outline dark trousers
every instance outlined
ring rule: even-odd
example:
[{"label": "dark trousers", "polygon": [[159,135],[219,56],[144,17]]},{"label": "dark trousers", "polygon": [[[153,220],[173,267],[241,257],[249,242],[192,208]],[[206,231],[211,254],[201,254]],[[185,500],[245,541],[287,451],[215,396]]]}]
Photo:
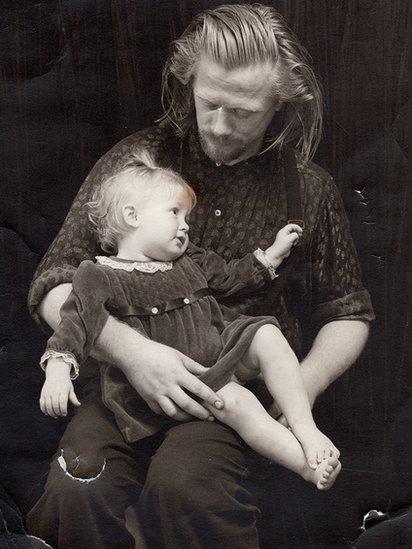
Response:
[{"label": "dark trousers", "polygon": [[[175,425],[165,433],[143,440],[131,447],[124,441],[115,423],[113,416],[93,394],[85,398],[65,432],[53,461],[43,495],[28,515],[28,531],[60,549],[124,549],[144,546],[143,537],[150,548],[211,548],[251,549],[259,547],[256,523],[259,512],[246,485],[248,452],[244,444],[232,430],[219,423],[195,421]],[[139,531],[133,538],[124,518],[132,508],[140,526]],[[67,471],[62,466],[61,455],[65,460]]]}]

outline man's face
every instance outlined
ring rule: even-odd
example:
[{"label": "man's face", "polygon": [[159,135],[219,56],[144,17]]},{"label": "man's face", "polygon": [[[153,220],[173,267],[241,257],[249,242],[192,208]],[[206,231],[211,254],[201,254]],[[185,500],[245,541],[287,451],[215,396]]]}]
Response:
[{"label": "man's face", "polygon": [[228,70],[206,57],[201,57],[197,67],[193,88],[196,116],[201,145],[206,155],[216,163],[234,164],[259,152],[266,129],[279,107],[279,103],[275,101],[273,91],[273,65],[269,62]]}]

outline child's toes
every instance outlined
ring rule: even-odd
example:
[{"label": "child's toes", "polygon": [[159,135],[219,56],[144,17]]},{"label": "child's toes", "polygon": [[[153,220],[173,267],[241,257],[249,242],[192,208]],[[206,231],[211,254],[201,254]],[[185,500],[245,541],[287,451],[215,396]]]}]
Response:
[{"label": "child's toes", "polygon": [[339,463],[338,458],[334,456],[328,459],[328,466],[332,466],[334,470],[335,469]]},{"label": "child's toes", "polygon": [[339,459],[340,455],[340,451],[335,447],[333,445],[330,449],[330,456],[332,457],[336,457],[334,458]]},{"label": "child's toes", "polygon": [[306,454],[306,458],[310,468],[315,470],[318,466],[317,456],[317,452],[315,451],[308,450]]}]

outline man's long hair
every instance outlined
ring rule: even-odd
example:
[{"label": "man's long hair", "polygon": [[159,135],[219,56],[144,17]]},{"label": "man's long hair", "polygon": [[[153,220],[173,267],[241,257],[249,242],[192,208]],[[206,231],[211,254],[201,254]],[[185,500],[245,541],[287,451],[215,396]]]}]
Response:
[{"label": "man's long hair", "polygon": [[290,143],[302,153],[304,160],[310,159],[316,150],[321,137],[322,125],[322,95],[319,85],[312,69],[309,64],[309,55],[288,27],[281,15],[272,8],[258,4],[252,5],[229,5],[206,11],[196,16],[180,38],[172,43],[172,50],[163,71],[162,102],[165,114],[162,119],[170,121],[179,135],[185,135],[194,124],[195,116],[192,87],[198,61],[202,55],[221,65],[228,70],[269,61],[274,65],[273,78],[273,98],[282,106],[275,118],[279,118],[279,125],[270,137],[265,150],[282,147],[285,143]]}]

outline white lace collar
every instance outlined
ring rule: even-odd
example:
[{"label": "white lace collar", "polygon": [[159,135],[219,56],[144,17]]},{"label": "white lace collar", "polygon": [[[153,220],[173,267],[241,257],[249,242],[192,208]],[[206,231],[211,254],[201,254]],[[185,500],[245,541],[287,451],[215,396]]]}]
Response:
[{"label": "white lace collar", "polygon": [[124,270],[128,272],[132,272],[134,270],[140,271],[146,273],[154,273],[159,271],[164,272],[169,270],[173,268],[173,263],[169,262],[151,261],[147,262],[127,260],[121,259],[114,257],[100,256],[96,256],[97,263],[116,269]]}]

